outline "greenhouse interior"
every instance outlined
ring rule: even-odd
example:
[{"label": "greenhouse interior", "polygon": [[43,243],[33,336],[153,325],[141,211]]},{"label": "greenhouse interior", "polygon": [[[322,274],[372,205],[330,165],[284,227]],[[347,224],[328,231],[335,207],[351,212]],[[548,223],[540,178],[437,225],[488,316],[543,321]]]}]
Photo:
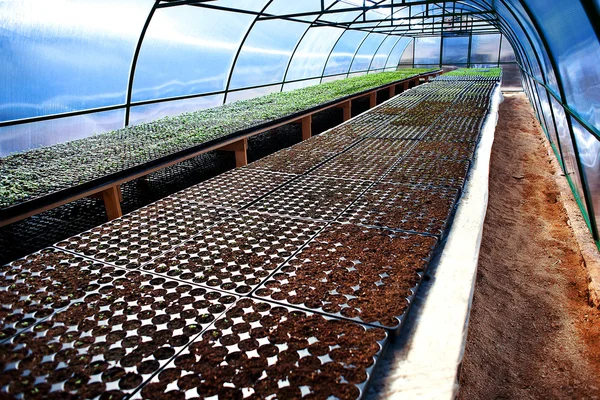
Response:
[{"label": "greenhouse interior", "polygon": [[596,0],[302,0],[0,0],[0,398],[29,399],[563,399],[600,398],[600,2]]}]

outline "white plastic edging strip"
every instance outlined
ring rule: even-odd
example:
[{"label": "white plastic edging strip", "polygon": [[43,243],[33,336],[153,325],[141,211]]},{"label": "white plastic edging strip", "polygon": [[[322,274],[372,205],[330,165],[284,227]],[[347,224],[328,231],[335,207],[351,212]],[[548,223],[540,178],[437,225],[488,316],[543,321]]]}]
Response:
[{"label": "white plastic edging strip", "polygon": [[378,366],[366,397],[370,399],[388,399],[392,398],[450,400],[454,399],[458,391],[457,372],[463,356],[476,277],[478,259],[488,199],[488,186],[491,152],[498,116],[499,106],[503,99],[499,84],[492,94],[492,104],[483,126],[482,133],[471,169],[450,230],[438,258],[433,261],[427,273],[428,279],[424,280],[418,292],[401,333],[389,346]]}]

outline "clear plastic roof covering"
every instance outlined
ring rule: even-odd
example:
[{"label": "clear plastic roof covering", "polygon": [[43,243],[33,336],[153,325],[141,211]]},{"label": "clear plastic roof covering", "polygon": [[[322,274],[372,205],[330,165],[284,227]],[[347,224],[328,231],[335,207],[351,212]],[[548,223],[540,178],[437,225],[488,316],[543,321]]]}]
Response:
[{"label": "clear plastic roof covering", "polygon": [[517,67],[521,70],[523,85],[590,220],[590,226],[598,239],[593,209],[600,210],[600,43],[600,0],[468,0],[443,2],[428,0],[85,0],[0,0],[0,156],[186,111],[195,110],[276,91],[288,90],[334,79],[371,72],[395,69],[399,66],[439,66],[443,64]]}]

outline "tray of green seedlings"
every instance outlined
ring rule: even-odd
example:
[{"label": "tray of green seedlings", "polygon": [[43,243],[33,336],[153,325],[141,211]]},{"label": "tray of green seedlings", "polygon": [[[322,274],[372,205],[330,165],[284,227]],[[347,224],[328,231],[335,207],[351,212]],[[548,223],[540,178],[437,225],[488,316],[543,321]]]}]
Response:
[{"label": "tray of green seedlings", "polygon": [[446,187],[421,186],[381,182],[368,189],[368,191],[345,211],[338,221],[356,223],[360,225],[442,236],[449,223],[459,194],[457,189]]},{"label": "tray of green seedlings", "polygon": [[430,236],[395,232],[387,230],[367,228],[351,224],[335,224],[329,226],[254,292],[255,296],[288,305],[397,331],[401,328],[402,323],[437,244],[437,239]]},{"label": "tray of green seedlings", "polygon": [[236,213],[235,211],[215,206],[195,203],[179,198],[168,197],[157,202],[105,224],[59,242],[55,246],[102,261],[129,268],[136,268],[198,234],[203,230],[221,220]]},{"label": "tray of green seedlings", "polygon": [[247,210],[274,215],[280,215],[328,221],[336,219],[366,188],[370,186],[372,182],[339,179],[327,177],[308,175],[299,178],[274,191],[250,206]]},{"label": "tray of green seedlings", "polygon": [[159,160],[172,160],[220,140],[258,129],[348,97],[380,86],[428,71],[428,69],[379,73],[330,82],[287,92],[275,93],[252,99],[236,102],[218,107],[182,114],[81,139],[12,155],[2,158],[0,165],[0,210],[53,193],[78,187],[82,190],[92,184],[111,180],[127,171],[138,171],[154,164]]},{"label": "tray of green seedlings", "polygon": [[185,243],[169,251],[142,267],[143,271],[148,271],[212,289],[218,289],[236,294],[247,294],[282,264],[296,251],[313,237],[324,225],[323,223],[242,212],[220,223]]},{"label": "tray of green seedlings", "polygon": [[71,301],[70,305],[1,344],[0,349],[0,387],[3,392],[16,398],[121,398],[134,392],[144,381],[148,380],[180,352],[212,322],[237,300],[237,296],[227,295],[139,271],[129,271],[106,266],[98,269],[103,271],[77,290],[81,292],[79,301]]},{"label": "tray of green seedlings", "polygon": [[383,330],[262,301],[245,298],[240,300],[189,346],[134,395],[132,399],[150,399],[163,398],[176,399],[199,398],[211,399],[274,398],[284,399],[315,398],[359,399],[363,396],[368,382],[388,340],[388,334]]}]

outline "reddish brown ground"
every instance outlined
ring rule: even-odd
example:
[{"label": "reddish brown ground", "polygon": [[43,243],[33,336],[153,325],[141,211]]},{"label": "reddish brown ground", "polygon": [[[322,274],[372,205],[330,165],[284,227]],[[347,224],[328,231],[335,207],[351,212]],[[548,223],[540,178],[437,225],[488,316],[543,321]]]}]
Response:
[{"label": "reddish brown ground", "polygon": [[489,205],[485,224],[467,343],[461,374],[459,399],[600,399],[600,312],[588,305],[586,277],[581,256],[565,211],[540,128],[524,94],[506,95],[501,107],[496,139],[492,152]]}]

